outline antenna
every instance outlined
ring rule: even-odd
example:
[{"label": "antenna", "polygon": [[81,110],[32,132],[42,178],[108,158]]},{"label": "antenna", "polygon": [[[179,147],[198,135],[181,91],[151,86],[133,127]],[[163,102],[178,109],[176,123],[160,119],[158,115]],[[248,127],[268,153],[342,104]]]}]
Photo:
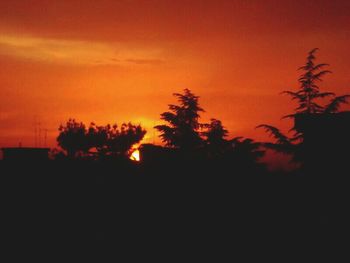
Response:
[{"label": "antenna", "polygon": [[34,125],[33,123],[34,127],[34,146],[37,147],[38,145],[38,130],[37,123],[38,125],[37,121],[37,117],[35,114],[34,119]]},{"label": "antenna", "polygon": [[153,128],[152,126],[153,134],[153,146],[155,143],[155,127],[154,129],[155,125],[155,121],[153,121]]},{"label": "antenna", "polygon": [[38,147],[41,147],[41,131],[42,131],[41,127],[41,123],[39,120],[38,125]]},{"label": "antenna", "polygon": [[44,147],[47,147],[47,135],[48,129],[43,129],[44,131]]},{"label": "antenna", "polygon": [[[42,124],[39,119],[38,121],[38,117],[36,114],[34,117],[34,144],[35,148],[42,147],[46,147],[47,139],[47,131],[49,131],[45,128],[41,128],[42,126]],[[42,132],[44,132],[44,139],[42,142]]]}]

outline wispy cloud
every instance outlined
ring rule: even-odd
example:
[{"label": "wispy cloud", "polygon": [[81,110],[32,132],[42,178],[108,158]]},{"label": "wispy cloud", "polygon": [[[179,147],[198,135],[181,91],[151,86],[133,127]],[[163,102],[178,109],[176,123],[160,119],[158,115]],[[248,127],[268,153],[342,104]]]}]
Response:
[{"label": "wispy cloud", "polygon": [[158,48],[137,47],[124,43],[108,43],[84,41],[79,41],[56,39],[52,39],[28,36],[20,36],[0,34],[0,54],[10,56],[54,63],[93,65],[128,64],[132,63],[140,65],[143,64],[158,64],[162,61],[161,57],[161,52]]},{"label": "wispy cloud", "polygon": [[159,59],[126,59],[128,60],[124,60],[127,62],[137,64],[160,64],[164,62],[163,60]]}]

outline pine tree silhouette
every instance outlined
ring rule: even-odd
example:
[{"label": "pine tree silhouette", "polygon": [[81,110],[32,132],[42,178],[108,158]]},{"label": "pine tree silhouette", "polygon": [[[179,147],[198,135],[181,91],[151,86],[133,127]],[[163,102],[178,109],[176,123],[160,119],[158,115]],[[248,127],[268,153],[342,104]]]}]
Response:
[{"label": "pine tree silhouette", "polygon": [[161,132],[160,136],[162,140],[168,147],[172,147],[177,148],[183,150],[193,150],[203,145],[203,141],[200,135],[201,123],[199,123],[200,113],[204,111],[199,105],[198,101],[199,97],[193,94],[189,89],[185,89],[183,94],[175,93],[174,92],[174,96],[178,98],[179,105],[169,105],[169,111],[165,112],[161,114],[161,119],[167,122],[167,125],[158,125],[154,127],[156,129]]},{"label": "pine tree silhouette", "polygon": [[[286,115],[282,118],[292,118],[295,123],[296,116],[311,116],[314,114],[322,114],[339,112],[341,105],[347,103],[350,95],[346,95],[335,97],[325,106],[319,104],[316,100],[336,95],[332,92],[321,92],[317,82],[322,81],[322,77],[332,72],[328,70],[321,70],[330,65],[325,63],[317,64],[315,62],[316,58],[315,54],[318,50],[318,48],[313,48],[308,54],[305,65],[298,69],[304,71],[302,75],[298,79],[300,86],[296,92],[290,91],[284,91],[281,93],[291,96],[292,100],[297,100],[298,105],[293,114]],[[281,152],[290,153],[294,153],[294,160],[298,160],[302,159],[297,156],[302,154],[301,146],[304,139],[304,134],[299,132],[294,127],[289,131],[294,131],[293,136],[289,137],[281,132],[278,128],[265,124],[256,126],[256,128],[262,128],[274,138],[275,142],[273,143],[264,143],[265,147]]]},{"label": "pine tree silhouette", "polygon": [[310,114],[315,113],[320,113],[324,111],[324,107],[317,103],[317,99],[335,95],[331,92],[320,92],[320,89],[317,83],[323,80],[321,78],[332,71],[326,70],[321,69],[325,67],[330,65],[323,63],[319,64],[315,64],[315,60],[316,58],[315,54],[318,50],[318,48],[315,48],[309,52],[307,58],[305,65],[299,68],[299,70],[303,70],[304,72],[299,79],[300,86],[298,92],[288,91],[284,91],[281,93],[289,95],[292,97],[292,100],[297,100],[298,106],[295,110],[296,112],[290,115],[284,117],[293,117],[297,114],[304,113]]}]

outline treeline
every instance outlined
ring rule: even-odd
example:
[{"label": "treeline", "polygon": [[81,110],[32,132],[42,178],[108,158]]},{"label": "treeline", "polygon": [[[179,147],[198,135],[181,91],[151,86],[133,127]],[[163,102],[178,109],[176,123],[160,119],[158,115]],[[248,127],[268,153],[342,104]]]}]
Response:
[{"label": "treeline", "polygon": [[59,127],[59,134],[57,138],[58,145],[65,151],[55,155],[62,158],[65,154],[67,158],[72,159],[92,158],[99,159],[109,157],[117,157],[126,156],[133,145],[140,142],[143,138],[146,132],[140,125],[134,125],[131,123],[123,123],[120,127],[116,124],[112,125],[108,124],[104,126],[100,126],[92,123],[87,127],[84,123],[78,122],[74,119],[69,119],[66,124]]},{"label": "treeline", "polygon": [[[178,100],[178,105],[169,105],[169,111],[162,113],[161,117],[167,124],[155,126],[155,129],[159,130],[165,146],[160,148],[172,151],[172,158],[179,160],[183,158],[190,160],[202,160],[235,159],[253,166],[257,163],[259,158],[263,156],[264,152],[261,148],[261,144],[251,139],[247,138],[237,137],[233,139],[226,139],[228,132],[224,127],[219,119],[211,119],[210,123],[200,123],[200,114],[203,110],[199,105],[199,97],[194,95],[190,90],[185,89],[183,94],[173,94]],[[70,119],[66,124],[59,127],[59,134],[57,138],[58,144],[63,151],[56,153],[54,158],[61,158],[87,160],[126,159],[133,150],[133,146],[140,143],[147,131],[140,125],[135,125],[131,123],[123,123],[120,127],[116,124],[112,125],[99,126],[92,122],[88,127],[83,123]],[[153,150],[159,153],[159,147],[155,147]]]},{"label": "treeline", "polygon": [[[294,161],[303,162],[302,149],[304,138],[304,134],[292,127],[290,136],[283,134],[278,128],[265,124],[256,127],[263,128],[276,140],[272,142],[257,142],[249,138],[237,137],[233,139],[227,139],[228,133],[220,120],[212,118],[209,123],[200,123],[200,114],[205,111],[199,106],[199,98],[188,89],[184,89],[182,93],[173,94],[177,100],[177,104],[170,104],[167,111],[161,113],[160,117],[164,124],[153,127],[160,132],[160,137],[164,144],[164,148],[187,158],[206,160],[233,159],[255,166],[268,148],[277,151],[293,155]],[[56,153],[56,158],[85,159],[102,160],[108,158],[128,158],[133,147],[141,142],[147,132],[142,126],[124,122],[120,127],[116,124],[112,125],[99,126],[93,123],[88,126],[71,118],[66,124],[60,126],[57,141],[63,152]],[[323,69],[329,65],[324,63],[319,64],[315,63],[317,48],[309,52],[305,64],[298,69],[303,72],[298,80],[300,85],[296,91],[285,91],[281,93],[291,96],[292,100],[298,102],[294,112],[284,117],[294,119],[301,115],[330,114],[339,112],[342,104],[348,103],[349,95],[336,96],[333,92],[321,92],[318,84],[324,76],[332,72]],[[331,97],[330,101],[324,105],[319,104],[319,100]]]}]

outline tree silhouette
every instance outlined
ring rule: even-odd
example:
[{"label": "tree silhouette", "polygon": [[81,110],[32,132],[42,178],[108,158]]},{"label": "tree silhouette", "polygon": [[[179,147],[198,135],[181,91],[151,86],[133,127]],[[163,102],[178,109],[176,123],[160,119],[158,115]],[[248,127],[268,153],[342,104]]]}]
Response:
[{"label": "tree silhouette", "polygon": [[112,156],[126,156],[132,147],[134,145],[140,142],[146,134],[146,130],[145,130],[139,125],[134,125],[130,123],[123,123],[119,130],[117,125],[113,125],[112,127],[108,125],[107,133],[108,137],[106,144],[107,150]]},{"label": "tree silhouette", "polygon": [[222,155],[224,153],[228,150],[230,146],[230,142],[224,138],[228,136],[228,132],[223,126],[221,121],[216,119],[211,119],[211,120],[210,124],[207,124],[203,125],[207,130],[201,133],[206,139],[205,141],[206,145],[206,149],[211,157]]},{"label": "tree silhouette", "polygon": [[74,119],[69,119],[64,127],[62,124],[59,128],[59,134],[57,138],[58,145],[64,150],[66,151],[69,158],[75,158],[78,153],[86,152],[89,150],[90,146],[86,136],[87,131],[85,126],[82,122],[78,122]]},{"label": "tree silhouette", "polygon": [[299,68],[299,70],[303,70],[304,72],[298,80],[300,84],[299,90],[297,92],[289,91],[283,91],[282,93],[292,96],[292,100],[297,100],[299,106],[295,109],[296,113],[289,115],[284,117],[294,117],[295,114],[306,113],[310,114],[315,113],[319,113],[324,111],[324,107],[323,107],[316,102],[317,99],[335,95],[331,92],[321,92],[317,82],[322,81],[322,77],[327,74],[332,72],[328,70],[321,70],[325,67],[330,65],[323,63],[319,64],[315,64],[315,60],[316,58],[315,54],[318,50],[318,48],[313,48],[308,54],[307,59],[305,65]]},{"label": "tree silhouette", "polygon": [[275,140],[275,143],[271,143],[267,142],[263,143],[264,146],[270,149],[276,150],[277,152],[286,153],[294,153],[295,148],[295,144],[293,144],[293,141],[297,139],[295,138],[290,138],[285,135],[277,128],[273,126],[265,124],[261,124],[256,127],[257,128],[263,128],[269,135],[271,137]]},{"label": "tree silhouette", "polygon": [[[345,95],[334,97],[327,105],[323,106],[317,103],[317,99],[322,99],[331,96],[335,96],[335,94],[331,92],[321,92],[317,82],[322,81],[322,77],[332,72],[328,70],[321,70],[325,67],[330,65],[324,63],[318,64],[314,63],[316,58],[315,54],[318,50],[318,48],[313,48],[308,54],[305,65],[298,69],[305,71],[298,80],[300,84],[299,90],[297,92],[289,91],[283,91],[282,93],[292,96],[292,100],[297,100],[299,106],[295,109],[295,113],[282,117],[285,118],[290,118],[294,119],[298,116],[311,116],[315,114],[326,114],[339,112],[341,104],[349,103],[348,102],[350,95]],[[265,147],[281,152],[294,154],[293,160],[302,160],[303,148],[304,134],[296,131],[294,126],[290,131],[294,130],[294,134],[291,138],[285,135],[277,128],[267,124],[263,124],[256,127],[265,129],[274,139],[275,143],[264,143]]]},{"label": "tree silhouette", "polygon": [[343,96],[338,96],[331,100],[331,102],[327,105],[326,106],[324,110],[324,113],[335,113],[339,112],[341,104],[348,104],[348,100],[350,97],[350,95],[341,95]]},{"label": "tree silhouette", "polygon": [[99,126],[92,122],[89,127],[87,133],[87,139],[89,142],[90,148],[95,148],[97,152],[99,158],[103,157],[103,156],[107,155],[107,149],[106,145],[108,138],[108,130],[110,129],[110,125],[109,124],[105,126]]},{"label": "tree silhouette", "polygon": [[253,139],[240,137],[237,137],[229,141],[232,147],[232,149],[229,154],[231,162],[237,165],[238,166],[246,168],[252,168],[257,167],[257,163],[259,159],[260,158],[264,156],[265,152],[266,151],[261,148],[262,144],[258,142],[255,142]]},{"label": "tree silhouette", "polygon": [[170,111],[161,114],[161,119],[169,123],[168,124],[155,126],[156,129],[161,132],[160,136],[167,147],[178,149],[182,150],[187,153],[191,153],[195,150],[196,156],[208,160],[223,161],[227,164],[235,164],[238,169],[245,167],[256,167],[257,159],[264,155],[265,151],[261,150],[261,144],[250,139],[239,137],[233,140],[227,140],[228,131],[224,127],[220,120],[212,118],[208,124],[199,123],[199,113],[205,111],[199,106],[198,99],[199,97],[195,95],[189,90],[185,89],[183,94],[174,93],[178,99],[179,105],[169,105]]},{"label": "tree silhouette", "polygon": [[[292,91],[284,91],[281,93],[291,96],[292,100],[297,100],[298,105],[294,113],[284,116],[283,118],[294,118],[300,114],[306,114],[323,113],[327,109],[317,103],[317,99],[326,98],[324,97],[334,96],[334,93],[330,92],[321,92],[317,82],[321,82],[323,76],[332,72],[328,70],[321,70],[325,67],[330,65],[325,63],[317,64],[315,62],[316,58],[315,53],[320,49],[315,48],[308,52],[305,65],[298,68],[303,71],[298,80],[300,87],[296,92]],[[290,138],[282,133],[278,128],[265,124],[256,126],[256,128],[263,128],[267,132],[275,139],[275,143],[264,143],[265,146],[280,152],[291,153],[295,148],[295,144],[303,142],[303,135],[295,131],[294,127],[290,130],[294,130],[294,135]]]},{"label": "tree silhouette", "polygon": [[185,89],[184,94],[174,93],[173,95],[178,98],[179,105],[169,105],[169,111],[161,114],[161,119],[168,122],[168,125],[158,125],[154,128],[161,132],[160,136],[162,140],[168,147],[172,147],[184,150],[192,150],[197,148],[202,145],[203,141],[200,135],[200,131],[201,125],[199,121],[200,116],[199,113],[204,111],[199,105],[198,101],[199,97],[193,94],[189,89]]},{"label": "tree silhouette", "polygon": [[69,158],[73,158],[77,157],[77,154],[86,155],[92,154],[89,150],[96,150],[99,158],[110,156],[116,157],[117,156],[127,156],[132,146],[140,142],[143,138],[146,132],[140,125],[134,125],[131,123],[123,123],[119,129],[117,124],[112,126],[108,124],[105,126],[99,126],[92,122],[87,130],[86,127],[83,123],[76,122],[74,119],[70,119],[66,124],[66,126],[61,125],[59,128],[60,133],[57,138],[58,143],[61,148],[66,151]]}]

